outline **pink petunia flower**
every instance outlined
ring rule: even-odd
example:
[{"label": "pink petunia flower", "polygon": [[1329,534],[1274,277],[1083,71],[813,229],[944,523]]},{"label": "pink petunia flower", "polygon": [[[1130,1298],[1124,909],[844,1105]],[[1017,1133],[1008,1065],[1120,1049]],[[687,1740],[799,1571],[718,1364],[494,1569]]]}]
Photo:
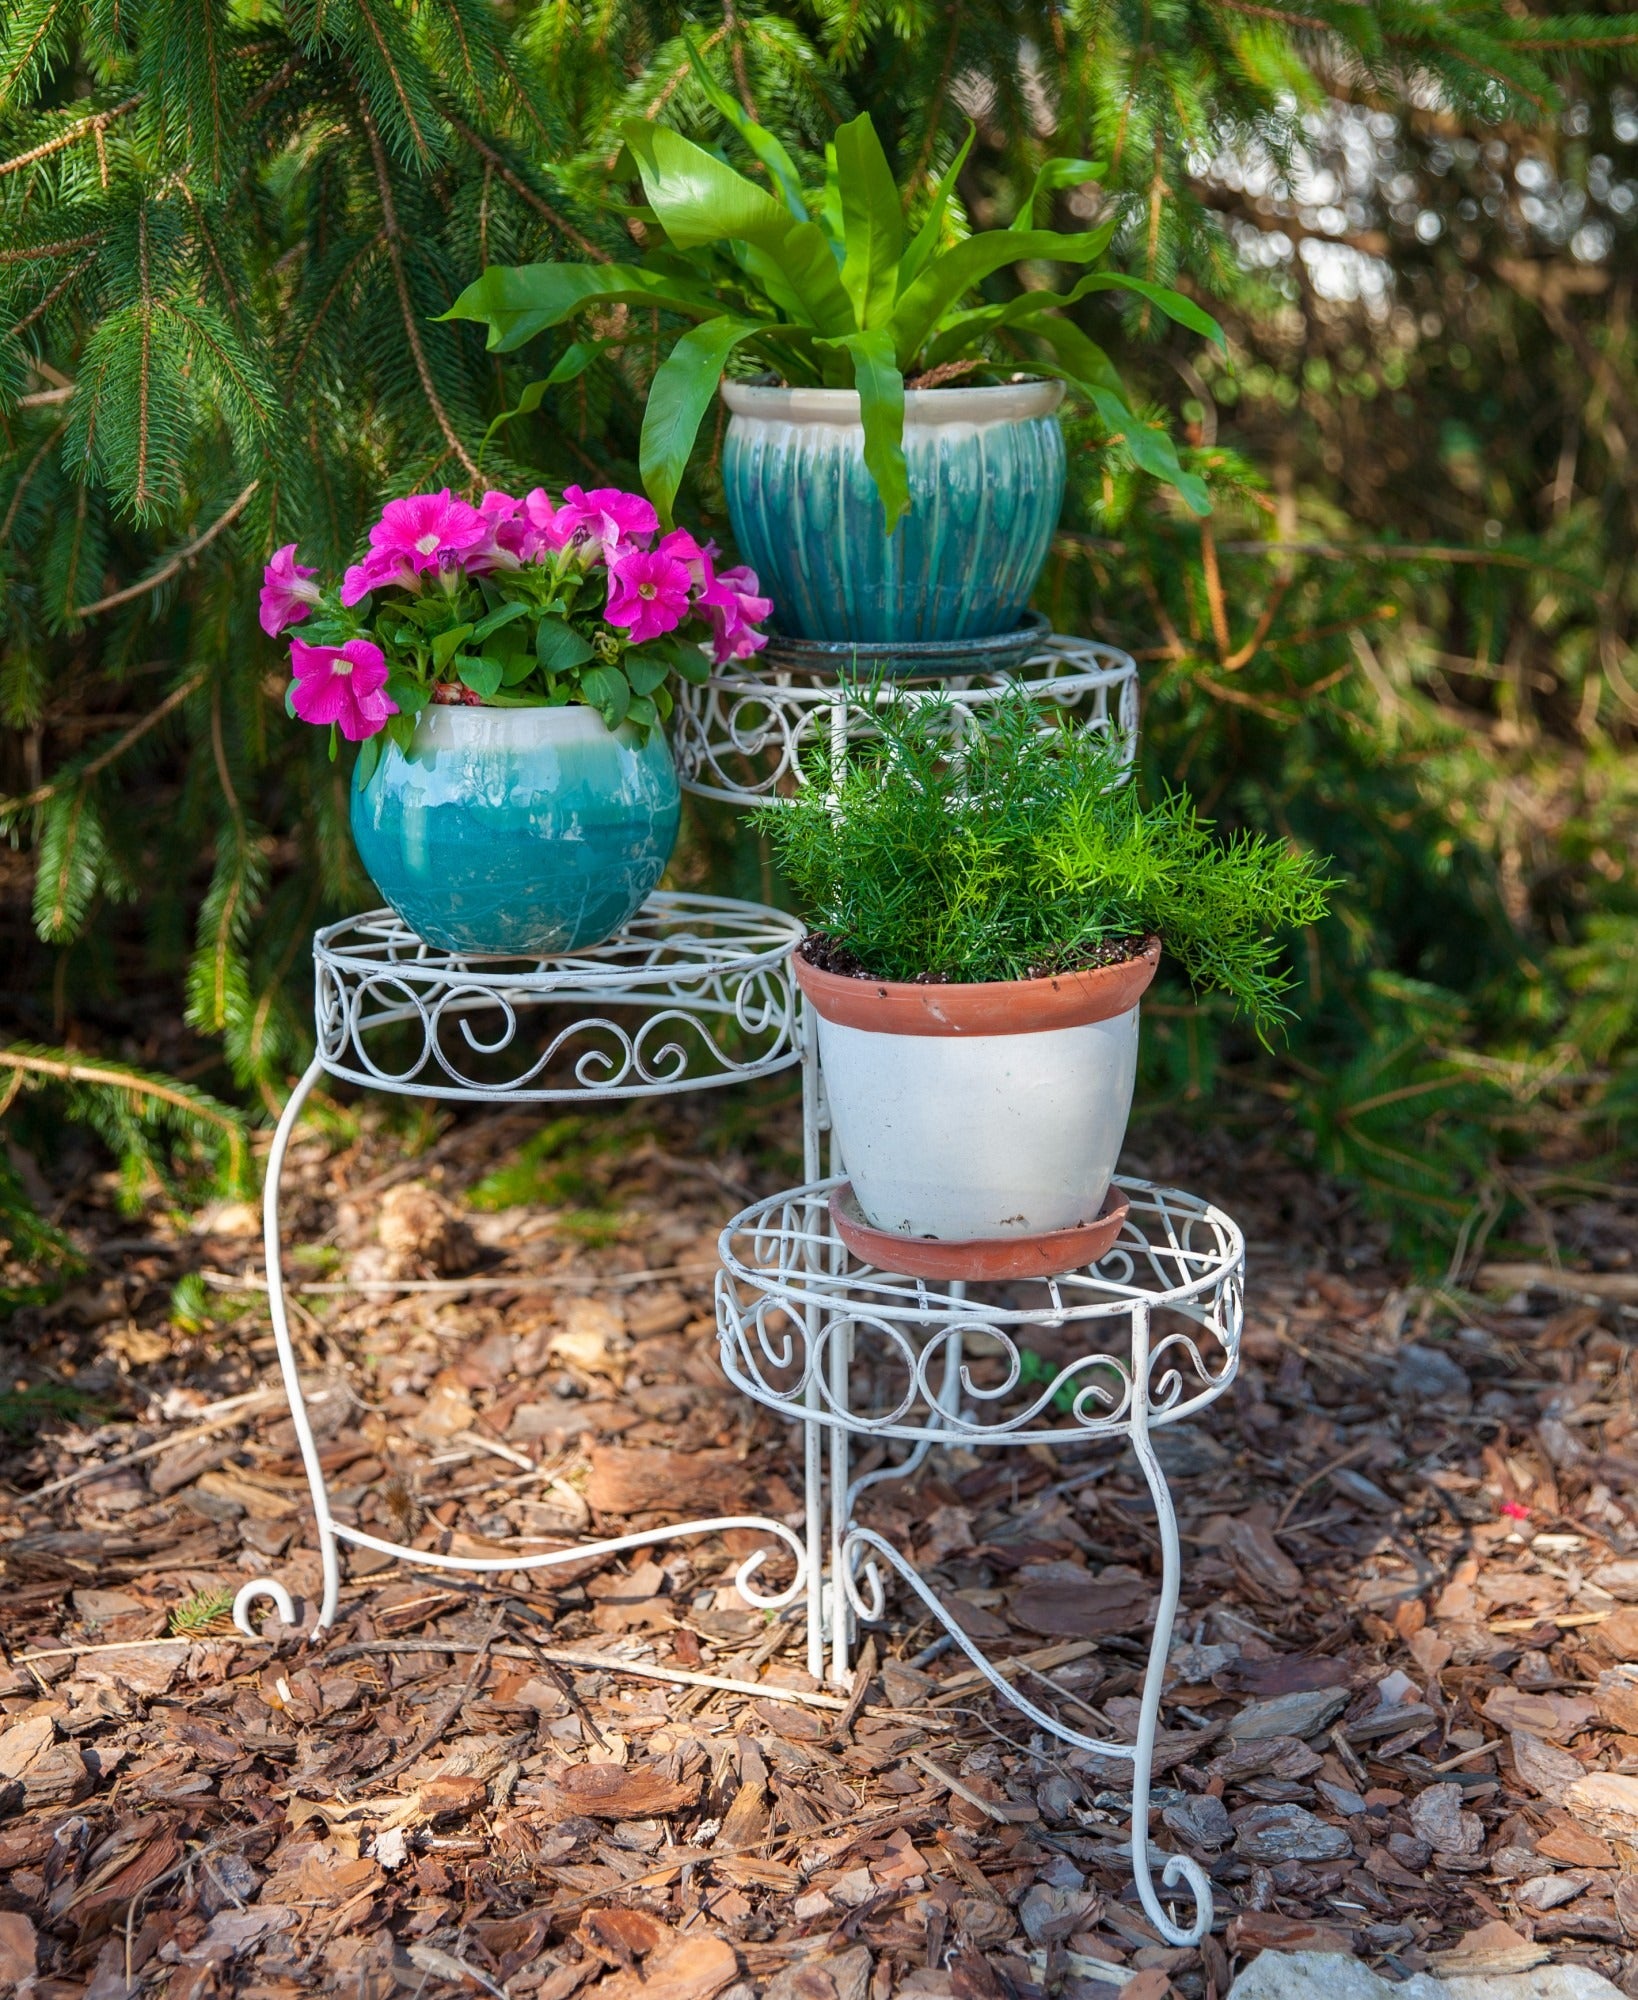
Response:
[{"label": "pink petunia flower", "polygon": [[316,569],[295,562],[296,543],[278,549],[264,569],[264,581],[260,596],[260,622],[265,633],[272,638],[309,616],[312,608],[320,602],[320,589],[310,581],[317,573]]},{"label": "pink petunia flower", "polygon": [[557,509],[544,488],[538,487],[529,491],[519,503],[518,532],[518,552],[522,562],[540,561],[542,557],[563,547],[575,532],[573,522],[565,524],[562,510]]},{"label": "pink petunia flower", "polygon": [[605,616],[609,624],[629,628],[630,643],[638,646],[675,629],[690,612],[690,575],[685,563],[660,552],[628,548],[611,558],[609,594]]},{"label": "pink petunia flower", "polygon": [[298,640],[292,641],[291,658],[294,676],[290,703],[299,718],[318,726],[338,725],[347,741],[360,742],[378,733],[399,708],[385,692],[388,670],[382,650],[368,639],[352,639],[340,647],[309,646]]},{"label": "pink petunia flower", "polygon": [[611,559],[618,548],[631,546],[638,538],[656,533],[659,525],[656,510],[645,497],[614,488],[598,488],[587,492],[576,484],[564,488],[563,503],[554,517],[554,530],[566,541],[571,534],[582,531],[598,541]]},{"label": "pink petunia flower", "polygon": [[419,573],[459,565],[489,538],[492,524],[487,514],[454,497],[447,487],[436,494],[420,494],[389,502],[370,532],[370,547],[384,555],[394,555]]},{"label": "pink petunia flower", "polygon": [[719,551],[715,543],[700,544],[686,529],[674,529],[659,541],[657,552],[682,562],[689,569],[692,591],[701,598],[710,591],[715,577],[714,564]]},{"label": "pink petunia flower", "polygon": [[350,608],[376,589],[389,585],[400,587],[413,594],[418,594],[422,587],[420,577],[402,556],[390,551],[371,550],[360,563],[349,566],[344,574],[340,597],[342,605]]},{"label": "pink petunia flower", "polygon": [[523,558],[521,552],[527,529],[526,521],[520,518],[525,503],[497,489],[484,493],[478,508],[486,523],[486,538],[464,558],[463,566],[470,573],[519,567]]},{"label": "pink petunia flower", "polygon": [[759,580],[754,571],[744,565],[718,573],[700,600],[699,606],[711,624],[713,635],[713,660],[719,667],[733,660],[750,658],[767,644],[767,635],[755,628],[772,613],[772,601],[759,594]]}]

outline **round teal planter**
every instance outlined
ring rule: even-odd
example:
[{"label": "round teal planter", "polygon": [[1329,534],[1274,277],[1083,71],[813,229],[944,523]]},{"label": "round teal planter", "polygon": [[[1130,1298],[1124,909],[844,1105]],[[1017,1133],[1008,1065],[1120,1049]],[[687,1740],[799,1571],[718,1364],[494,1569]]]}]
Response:
[{"label": "round teal planter", "polygon": [[993,636],[1016,626],[1036,586],[1058,519],[1065,487],[1065,449],[1056,413],[1064,392],[1057,381],[909,392],[905,397],[905,442],[911,510],[888,538],[879,496],[864,463],[864,437],[856,391],[769,388],[725,381],[722,392],[730,414],[723,451],[723,481],[737,545],[772,597],[781,630],[809,639],[905,642]]},{"label": "round teal planter", "polygon": [[595,711],[583,706],[517,708],[433,706],[422,711],[408,755],[388,745],[368,786],[352,785],[350,823],[361,860],[386,902],[415,933],[432,946],[463,953],[529,956],[573,951],[604,941],[632,916],[658,883],[671,854],[679,824],[680,794],[668,744],[661,732],[609,731]]}]

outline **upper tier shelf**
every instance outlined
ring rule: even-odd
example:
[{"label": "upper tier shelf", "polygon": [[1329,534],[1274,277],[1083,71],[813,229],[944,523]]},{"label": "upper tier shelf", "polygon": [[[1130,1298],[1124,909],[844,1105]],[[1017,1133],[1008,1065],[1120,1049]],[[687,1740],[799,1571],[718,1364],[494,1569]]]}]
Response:
[{"label": "upper tier shelf", "polygon": [[701,685],[680,684],[673,727],[673,750],[684,790],[738,805],[755,804],[802,786],[802,756],[813,743],[828,740],[836,752],[872,733],[874,705],[895,690],[930,699],[947,699],[960,711],[974,713],[994,704],[1010,688],[1023,687],[1036,700],[1076,719],[1085,730],[1114,730],[1127,760],[1134,754],[1138,719],[1136,666],[1130,655],[1094,641],[1054,634],[1014,672],[961,676],[899,676],[871,685],[868,674],[844,682],[832,671],[794,672],[750,669],[716,673]]}]

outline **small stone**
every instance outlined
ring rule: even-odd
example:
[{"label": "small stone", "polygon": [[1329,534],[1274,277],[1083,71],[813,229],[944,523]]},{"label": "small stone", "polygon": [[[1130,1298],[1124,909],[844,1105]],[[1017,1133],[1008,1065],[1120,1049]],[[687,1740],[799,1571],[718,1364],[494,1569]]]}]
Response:
[{"label": "small stone", "polygon": [[[1425,2000],[1622,2000],[1621,1991],[1602,1975],[1585,1965],[1541,1966],[1523,1973],[1448,1976],[1441,1982],[1427,1981]],[[1399,2000],[1420,2000],[1414,1980],[1391,1990]]]},{"label": "small stone", "polygon": [[1301,1738],[1313,1735],[1333,1721],[1348,1703],[1348,1688],[1324,1688],[1294,1692],[1248,1703],[1230,1723],[1227,1734],[1230,1742],[1241,1743],[1281,1736]]},{"label": "small stone", "polygon": [[1431,1844],[1425,1840],[1395,1831],[1390,1834],[1385,1845],[1390,1856],[1407,1870],[1418,1873],[1427,1867],[1431,1859],[1432,1851]]},{"label": "small stone", "polygon": [[1221,1799],[1207,1793],[1187,1797],[1163,1810],[1162,1819],[1167,1828],[1190,1845],[1211,1851],[1226,1845],[1233,1836],[1233,1826]]},{"label": "small stone", "polygon": [[1312,2000],[1321,1993],[1329,2000],[1398,2000],[1408,1989],[1388,1983],[1355,1958],[1336,1953],[1265,1950],[1237,1977],[1227,2000]]},{"label": "small stone", "polygon": [[1410,1818],[1416,1834],[1440,1854],[1464,1856],[1479,1853],[1484,1841],[1484,1828],[1479,1816],[1461,1811],[1462,1788],[1455,1783],[1430,1785],[1417,1795],[1410,1805]]},{"label": "small stone", "polygon": [[1236,1832],[1235,1857],[1246,1862],[1321,1861],[1338,1859],[1353,1853],[1350,1837],[1344,1829],[1327,1823],[1303,1807],[1292,1804],[1254,1806],[1232,1816]]},{"label": "small stone", "polygon": [[1399,1350],[1389,1386],[1396,1399],[1412,1404],[1465,1410],[1471,1405],[1472,1391],[1469,1377],[1456,1361],[1441,1349],[1413,1342]]}]

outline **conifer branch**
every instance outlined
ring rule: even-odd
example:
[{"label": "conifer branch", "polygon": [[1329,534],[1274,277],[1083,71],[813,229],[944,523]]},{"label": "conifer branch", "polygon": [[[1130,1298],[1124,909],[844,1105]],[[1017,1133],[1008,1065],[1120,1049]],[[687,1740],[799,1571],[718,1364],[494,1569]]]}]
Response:
[{"label": "conifer branch", "polygon": [[42,441],[20,476],[14,489],[4,517],[0,522],[0,547],[7,541],[26,492],[35,475],[51,448],[62,436],[67,423],[60,423]]},{"label": "conifer branch", "polygon": [[92,256],[72,268],[55,284],[33,308],[11,327],[10,332],[14,338],[46,314],[59,298],[96,260]]},{"label": "conifer branch", "polygon": [[158,588],[175,576],[236,519],[259,487],[260,479],[251,481],[223,513],[204,531],[148,576],[88,605],[77,607],[72,615],[78,619],[85,619],[118,607]]},{"label": "conifer branch", "polygon": [[9,249],[0,249],[0,266],[23,264],[67,254],[99,245],[103,239],[103,233],[99,231],[73,238]]},{"label": "conifer branch", "polygon": [[85,764],[74,769],[63,779],[42,785],[28,794],[0,802],[0,825],[8,823],[18,815],[45,803],[61,792],[69,781],[83,784],[113,763],[194,693],[204,682],[210,670],[202,668],[175,689],[106,749]]},{"label": "conifer branch", "polygon": [[612,261],[610,254],[585,235],[560,214],[518,175],[514,173],[500,153],[457,117],[450,115],[447,120],[453,132],[483,158],[501,180],[589,258],[604,262]]},{"label": "conifer branch", "polygon": [[142,103],[145,93],[137,92],[114,107],[81,120],[49,140],[8,160],[0,161],[0,178],[16,172],[64,149],[86,134],[105,132],[110,125]]},{"label": "conifer branch", "polygon": [[220,1128],[237,1156],[243,1149],[245,1136],[242,1121],[229,1109],[203,1093],[115,1063],[89,1059],[72,1060],[23,1044],[0,1045],[0,1067],[22,1076],[37,1076],[53,1081],[116,1089],[163,1104],[189,1119],[196,1118]]},{"label": "conifer branch", "polygon": [[463,446],[440,398],[431,373],[409,291],[402,253],[402,236],[392,192],[390,175],[376,122],[362,93],[357,106],[369,141],[380,200],[387,248],[406,335],[423,391],[446,442],[474,483],[481,483],[481,470]]}]

